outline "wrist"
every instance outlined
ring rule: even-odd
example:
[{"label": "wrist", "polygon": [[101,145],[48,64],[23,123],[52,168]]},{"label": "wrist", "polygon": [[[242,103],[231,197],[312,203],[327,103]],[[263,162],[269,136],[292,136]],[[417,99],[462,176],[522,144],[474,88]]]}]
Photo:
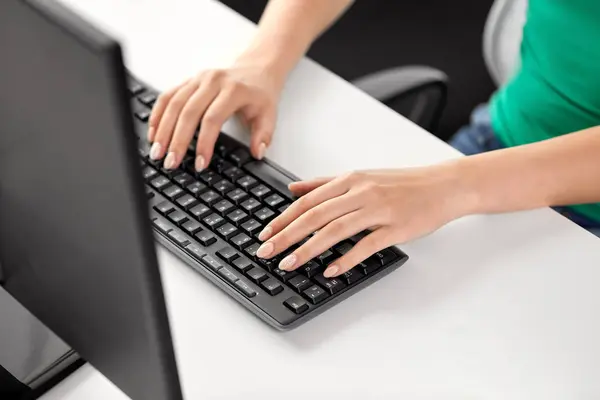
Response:
[{"label": "wrist", "polygon": [[466,216],[480,213],[481,209],[482,197],[475,179],[471,173],[470,166],[463,161],[468,157],[463,158],[446,162],[433,167],[437,169],[437,173],[440,178],[442,192],[442,196],[448,216],[448,219],[452,220]]}]

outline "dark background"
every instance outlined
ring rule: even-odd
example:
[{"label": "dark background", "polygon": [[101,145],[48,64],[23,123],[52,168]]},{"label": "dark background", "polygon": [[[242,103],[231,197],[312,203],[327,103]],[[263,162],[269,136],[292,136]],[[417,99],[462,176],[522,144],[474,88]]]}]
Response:
[{"label": "dark background", "polygon": [[[337,24],[317,41],[309,52],[310,57],[342,77],[349,80],[389,67],[420,64],[435,67],[445,72],[450,78],[448,101],[437,135],[446,140],[461,126],[467,123],[470,112],[478,104],[487,100],[495,88],[484,64],[482,50],[482,38],[485,21],[493,0],[357,0],[350,10],[339,20]],[[220,0],[225,4],[255,22],[259,19],[267,0]]]}]

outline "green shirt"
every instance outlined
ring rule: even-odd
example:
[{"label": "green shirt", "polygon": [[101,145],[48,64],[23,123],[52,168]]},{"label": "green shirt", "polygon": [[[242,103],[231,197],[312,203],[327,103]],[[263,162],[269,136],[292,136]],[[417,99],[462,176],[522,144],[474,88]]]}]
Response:
[{"label": "green shirt", "polygon": [[[521,67],[511,81],[497,92],[490,103],[493,127],[501,142],[508,146],[515,146],[539,141],[600,125],[600,0],[530,0],[528,14],[521,47]],[[590,218],[600,221],[600,203],[574,206],[573,209]]]}]

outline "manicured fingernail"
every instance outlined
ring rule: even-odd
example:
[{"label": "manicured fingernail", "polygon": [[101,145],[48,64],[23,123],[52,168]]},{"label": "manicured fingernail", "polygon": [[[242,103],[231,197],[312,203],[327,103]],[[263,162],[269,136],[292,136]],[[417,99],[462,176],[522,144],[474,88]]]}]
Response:
[{"label": "manicured fingernail", "polygon": [[169,152],[163,164],[164,168],[168,169],[172,169],[175,167],[176,161],[176,154],[173,152]]},{"label": "manicured fingernail", "polygon": [[331,265],[323,272],[324,277],[329,278],[335,276],[339,271],[339,267],[338,267],[335,265]]},{"label": "manicured fingernail", "polygon": [[274,249],[274,246],[272,242],[266,242],[261,245],[257,251],[256,254],[259,258],[266,258],[270,256]]},{"label": "manicured fingernail", "polygon": [[284,270],[289,270],[294,267],[295,264],[297,260],[297,258],[295,254],[290,254],[281,261],[279,265],[279,269]]},{"label": "manicured fingernail", "polygon": [[258,159],[261,160],[263,159],[266,151],[267,146],[266,145],[263,141],[259,146],[258,153]]},{"label": "manicured fingernail", "polygon": [[160,143],[156,142],[152,145],[150,152],[150,158],[154,160],[156,160],[160,159],[162,149]]},{"label": "manicured fingernail", "polygon": [[201,155],[200,155],[196,157],[195,164],[195,168],[197,172],[199,172],[203,170],[205,166],[205,160],[203,156]]},{"label": "manicured fingernail", "polygon": [[268,240],[271,236],[273,230],[271,226],[268,226],[264,228],[258,236],[259,240],[264,241]]},{"label": "manicured fingernail", "polygon": [[149,142],[152,142],[154,137],[155,129],[154,127],[150,127],[148,131],[147,138]]}]

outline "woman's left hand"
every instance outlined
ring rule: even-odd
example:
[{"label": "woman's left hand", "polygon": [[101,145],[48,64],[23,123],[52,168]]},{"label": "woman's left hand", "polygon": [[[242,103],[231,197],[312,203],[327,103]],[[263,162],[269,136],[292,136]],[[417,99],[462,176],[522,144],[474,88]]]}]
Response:
[{"label": "woman's left hand", "polygon": [[323,275],[333,277],[344,273],[373,254],[391,245],[402,243],[425,235],[468,212],[470,197],[459,185],[451,164],[441,164],[436,166],[410,169],[356,172],[337,178],[325,178],[294,183],[289,188],[296,196],[302,196],[283,213],[269,224],[260,234],[260,240],[264,241],[256,255],[262,258],[272,258],[316,232],[312,237],[280,262],[279,268],[289,271],[294,270],[324,252],[337,243],[367,229],[372,232],[359,241],[351,250],[330,264]]}]

